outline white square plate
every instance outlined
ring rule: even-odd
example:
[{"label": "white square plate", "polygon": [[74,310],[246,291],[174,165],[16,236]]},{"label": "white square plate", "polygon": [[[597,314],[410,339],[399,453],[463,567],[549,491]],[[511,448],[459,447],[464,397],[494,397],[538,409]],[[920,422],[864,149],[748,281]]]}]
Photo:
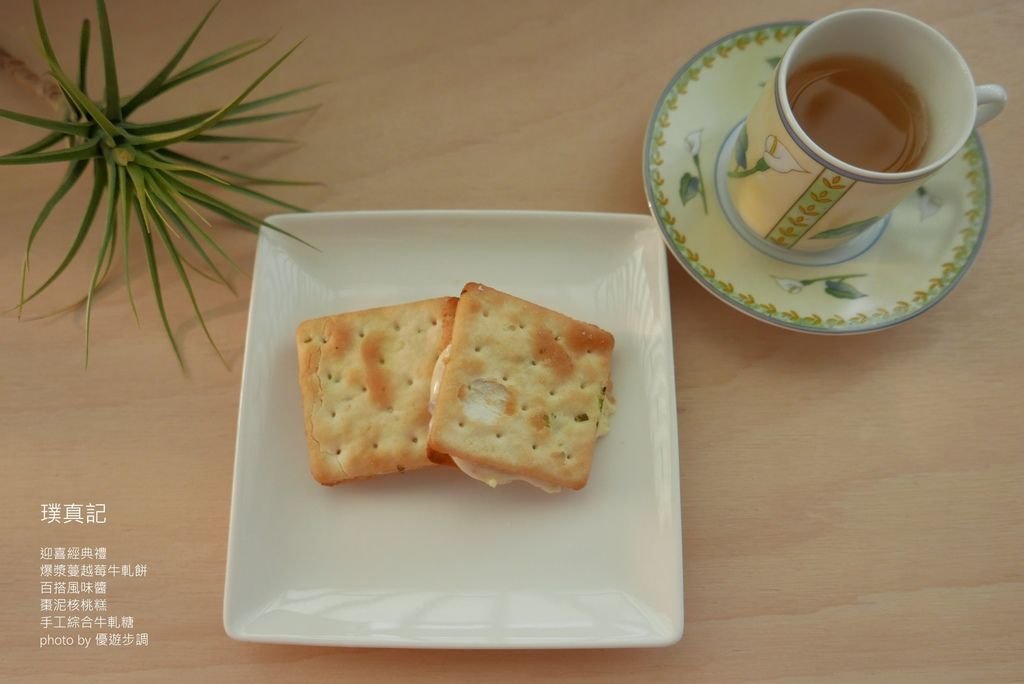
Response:
[{"label": "white square plate", "polygon": [[[331,213],[278,216],[270,221],[317,246],[320,252],[266,229],[259,235],[244,363],[234,476],[224,608],[225,630],[240,640],[328,645],[457,648],[664,646],[680,639],[683,630],[682,563],[676,410],[666,256],[659,230],[650,217],[637,215],[488,211]],[[609,435],[598,442],[589,483],[582,491],[549,495],[520,482],[492,489],[450,468],[431,468],[328,488],[317,484],[309,474],[294,342],[295,326],[310,317],[445,295],[455,295],[472,279],[605,328],[617,338],[611,367],[618,407]]]}]

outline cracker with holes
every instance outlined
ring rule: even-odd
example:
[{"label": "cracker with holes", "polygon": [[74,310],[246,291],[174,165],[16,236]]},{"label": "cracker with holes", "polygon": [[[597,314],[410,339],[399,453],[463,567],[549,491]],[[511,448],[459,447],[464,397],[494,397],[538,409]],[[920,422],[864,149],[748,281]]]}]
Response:
[{"label": "cracker with holes", "polygon": [[297,329],[300,386],[303,400],[311,474],[319,483],[327,485],[434,465],[428,457],[429,401],[431,376],[440,352],[449,344],[457,299],[449,297],[346,313],[304,321]]},{"label": "cracker with holes", "polygon": [[602,329],[476,283],[468,283],[463,291],[456,313],[451,343],[435,400],[429,438],[430,450],[448,455],[465,474],[493,486],[520,479],[551,493],[562,488],[581,489],[588,480],[595,442],[607,429],[612,408],[610,368],[614,337]]}]

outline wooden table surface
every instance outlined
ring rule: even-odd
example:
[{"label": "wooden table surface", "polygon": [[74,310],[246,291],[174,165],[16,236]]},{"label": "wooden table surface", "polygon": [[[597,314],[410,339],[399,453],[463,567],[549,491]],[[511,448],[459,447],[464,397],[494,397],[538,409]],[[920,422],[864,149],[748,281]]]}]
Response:
[{"label": "wooden table surface", "polygon": [[[231,364],[225,371],[197,329],[181,290],[170,288],[170,313],[191,374],[183,378],[161,329],[139,252],[131,259],[142,327],[135,326],[120,282],[104,291],[94,308],[91,365],[84,371],[82,312],[32,322],[0,317],[0,488],[3,571],[0,575],[0,680],[7,682],[465,681],[666,682],[1024,682],[1024,309],[1024,200],[1015,161],[1024,156],[1017,97],[1024,95],[1024,5],[1015,0],[977,2],[909,0],[885,3],[933,23],[963,51],[979,82],[1002,82],[1011,93],[1011,108],[983,131],[996,186],[991,226],[979,259],[955,293],[935,310],[897,329],[866,336],[823,338],[774,329],[723,306],[673,263],[670,268],[679,414],[685,555],[686,633],[680,644],[659,650],[433,652],[291,647],[234,643],[222,631],[221,613],[239,383],[249,282],[239,276],[239,298],[207,282],[198,287],[213,333]],[[271,151],[224,147],[210,152],[239,168],[324,180],[325,186],[286,191],[288,199],[314,209],[489,208],[646,212],[639,155],[649,112],[667,79],[694,51],[733,29],[771,20],[815,17],[858,2],[777,1],[367,2],[225,0],[194,49],[197,56],[243,38],[276,33],[275,52],[304,35],[308,40],[261,92],[326,78],[332,82],[301,102],[323,104],[317,112],[264,127],[304,143]],[[116,562],[147,563],[148,577],[116,585],[110,604],[151,636],[146,649],[39,648],[39,546],[105,545]],[[110,1],[123,88],[136,87],[169,56],[207,6],[206,0]],[[0,236],[0,304],[15,303],[24,242],[36,214],[63,172],[56,167],[0,168],[0,198],[6,218]],[[220,105],[271,57],[269,51],[206,79],[151,109],[153,117]],[[34,282],[60,260],[85,199],[78,191],[55,212],[35,249]],[[0,47],[41,72],[29,0],[4,2]],[[95,10],[84,0],[45,3],[59,54],[73,64],[79,19]],[[105,502],[108,523],[70,528],[40,522],[41,503]],[[30,314],[45,313],[82,293],[91,267],[87,255]],[[45,103],[7,74],[0,76],[0,107],[46,113]],[[255,243],[249,234],[225,227],[219,233],[238,262],[250,267]],[[2,124],[3,150],[27,144],[35,133],[15,124]]]}]

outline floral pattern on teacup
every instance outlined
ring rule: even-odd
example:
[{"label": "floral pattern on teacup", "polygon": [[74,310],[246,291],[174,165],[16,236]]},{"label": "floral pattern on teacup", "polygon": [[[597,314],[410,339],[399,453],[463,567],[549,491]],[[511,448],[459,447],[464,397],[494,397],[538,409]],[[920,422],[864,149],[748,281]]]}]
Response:
[{"label": "floral pattern on teacup", "polygon": [[780,173],[787,173],[794,171],[801,173],[807,173],[807,170],[800,165],[785,146],[783,145],[778,137],[773,135],[768,135],[765,140],[765,152],[763,158],[770,168]]},{"label": "floral pattern on teacup", "polygon": [[760,172],[771,170],[781,173],[797,172],[804,173],[809,172],[804,169],[778,137],[772,134],[766,135],[763,154],[752,167],[747,168],[747,153],[749,142],[745,123],[741,129],[735,145],[734,156],[738,169],[728,172],[729,177],[740,178]]}]

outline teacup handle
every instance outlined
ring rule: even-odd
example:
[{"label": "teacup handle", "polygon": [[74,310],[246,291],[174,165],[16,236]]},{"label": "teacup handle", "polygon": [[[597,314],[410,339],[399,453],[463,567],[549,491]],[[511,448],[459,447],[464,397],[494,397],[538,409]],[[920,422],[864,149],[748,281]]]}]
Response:
[{"label": "teacup handle", "polygon": [[1007,102],[1007,92],[1002,86],[994,84],[987,84],[976,87],[977,105],[977,112],[975,124],[976,127],[981,126],[991,120],[1001,113]]}]

